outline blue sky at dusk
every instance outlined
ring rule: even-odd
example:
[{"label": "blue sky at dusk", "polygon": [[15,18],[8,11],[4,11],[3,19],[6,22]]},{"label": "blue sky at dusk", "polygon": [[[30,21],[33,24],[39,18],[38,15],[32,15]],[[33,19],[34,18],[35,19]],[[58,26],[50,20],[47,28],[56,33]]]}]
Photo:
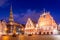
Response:
[{"label": "blue sky at dusk", "polygon": [[43,8],[45,8],[47,12],[48,10],[53,17],[57,24],[60,23],[60,0],[0,0],[0,20],[3,19],[7,21],[8,21],[9,16],[10,12],[10,7],[12,3],[12,5],[13,13],[15,21],[21,23],[21,24],[25,24],[26,22],[28,17],[30,17],[33,21],[37,22],[38,19],[40,15],[43,10]]}]

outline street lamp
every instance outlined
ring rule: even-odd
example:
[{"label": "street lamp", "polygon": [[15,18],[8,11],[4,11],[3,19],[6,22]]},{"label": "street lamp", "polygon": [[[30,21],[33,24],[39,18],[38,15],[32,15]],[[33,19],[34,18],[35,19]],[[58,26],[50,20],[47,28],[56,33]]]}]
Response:
[{"label": "street lamp", "polygon": [[53,34],[58,34],[58,30],[54,29],[53,32]]}]

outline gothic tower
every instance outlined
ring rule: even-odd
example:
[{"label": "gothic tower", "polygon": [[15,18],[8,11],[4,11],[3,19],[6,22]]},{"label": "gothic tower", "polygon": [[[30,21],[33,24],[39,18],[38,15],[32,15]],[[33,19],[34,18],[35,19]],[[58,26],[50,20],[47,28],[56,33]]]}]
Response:
[{"label": "gothic tower", "polygon": [[12,9],[12,5],[11,4],[10,11],[9,22],[9,33],[13,33],[14,25],[14,21]]},{"label": "gothic tower", "polygon": [[9,23],[11,25],[13,25],[14,20],[13,17],[12,6],[11,4],[10,12]]}]

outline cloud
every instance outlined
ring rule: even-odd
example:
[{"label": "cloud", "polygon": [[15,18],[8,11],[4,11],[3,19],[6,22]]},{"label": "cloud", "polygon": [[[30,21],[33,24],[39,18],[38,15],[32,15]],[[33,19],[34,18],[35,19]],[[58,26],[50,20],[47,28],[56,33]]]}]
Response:
[{"label": "cloud", "polygon": [[13,14],[14,16],[14,18],[18,18],[19,16],[19,14]]},{"label": "cloud", "polygon": [[31,11],[29,8],[29,11],[28,9],[26,13],[19,13],[21,14],[18,13],[14,14],[14,17],[15,21],[25,24],[26,24],[28,18],[32,18],[30,19],[36,22],[37,22],[39,17],[41,13],[38,12],[38,14],[35,10]]},{"label": "cloud", "polygon": [[10,0],[0,0],[0,7],[9,5],[8,1]]},{"label": "cloud", "polygon": [[28,18],[31,18],[31,20],[37,22],[38,19],[40,15],[39,13],[34,13],[36,12],[31,11],[31,13],[26,13],[21,19],[20,17],[20,21],[23,23],[26,23]]}]

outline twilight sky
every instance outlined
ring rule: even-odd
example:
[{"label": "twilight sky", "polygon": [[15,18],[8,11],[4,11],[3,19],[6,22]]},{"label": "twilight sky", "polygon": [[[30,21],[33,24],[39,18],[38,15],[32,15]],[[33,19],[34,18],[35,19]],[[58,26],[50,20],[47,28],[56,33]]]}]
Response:
[{"label": "twilight sky", "polygon": [[50,13],[53,17],[57,24],[60,23],[60,0],[0,0],[0,20],[3,19],[7,21],[8,21],[9,16],[10,12],[10,7],[12,3],[12,7],[15,21],[19,23],[24,24],[26,23],[28,17],[29,17],[36,22],[37,22],[38,18],[39,18],[40,14],[43,14],[41,13],[45,7],[46,11],[49,11]]}]

